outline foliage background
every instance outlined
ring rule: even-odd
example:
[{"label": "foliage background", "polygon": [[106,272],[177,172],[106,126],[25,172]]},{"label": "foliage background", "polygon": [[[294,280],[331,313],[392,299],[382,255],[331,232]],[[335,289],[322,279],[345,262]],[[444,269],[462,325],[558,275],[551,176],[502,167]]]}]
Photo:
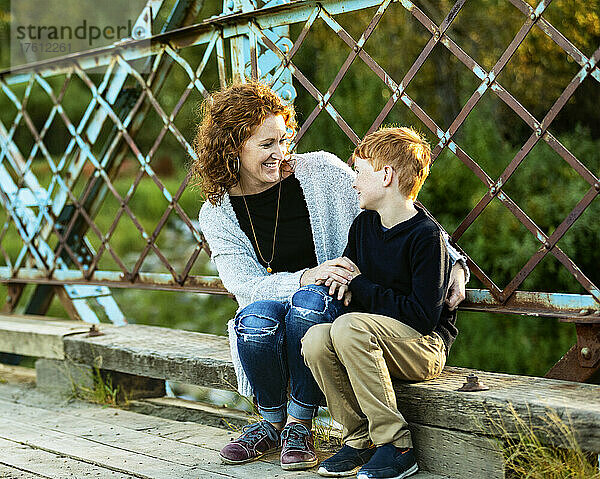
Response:
[{"label": "foliage background", "polygon": [[[574,326],[547,319],[459,312],[458,325],[461,332],[448,360],[450,364],[511,373],[542,375],[575,343]],[[540,141],[503,189],[548,234],[552,233],[590,187],[549,147]],[[538,28],[533,29],[498,79],[539,121],[580,68]],[[180,293],[127,290],[112,291],[130,321],[224,335],[226,321],[233,316],[237,305],[228,297]],[[500,287],[504,287],[535,252],[539,242],[495,199],[458,243]],[[498,177],[531,134],[529,127],[489,90],[453,139],[494,178]],[[468,1],[447,34],[487,71],[494,65],[525,19],[507,0]],[[448,127],[479,84],[474,75],[441,45],[437,46],[406,91],[444,130]],[[419,199],[451,233],[485,193],[485,187],[447,148],[437,160]],[[600,175],[600,115],[598,108],[600,85],[588,76],[549,129],[593,174]],[[392,5],[364,49],[399,83],[429,39],[431,35],[399,4]],[[356,60],[330,101],[360,137],[364,135],[390,96],[389,90],[360,60]],[[293,62],[324,93],[350,51],[322,21],[317,21]],[[554,0],[544,16],[588,57],[600,46],[600,1]],[[600,283],[598,242],[600,202],[597,198],[558,244],[596,285]],[[347,160],[354,146],[325,112],[321,114],[297,147],[300,152],[325,149]],[[534,291],[586,293],[557,260],[550,256],[544,259],[519,289]],[[175,192],[184,176],[189,158],[169,133],[153,156],[153,165],[171,193]],[[167,204],[150,178],[144,178],[130,205],[147,231],[152,231]],[[195,243],[173,214],[157,243],[171,262],[182,269]],[[132,266],[144,245],[136,229],[126,220],[109,243]],[[75,124],[92,96],[81,81],[74,77],[62,105]],[[189,80],[182,69],[173,69],[158,98],[167,113],[173,109]],[[189,141],[193,138],[201,96],[194,90],[174,122]],[[41,88],[34,86],[27,109],[38,130],[43,125],[52,104]],[[9,67],[10,3],[0,0],[0,61],[3,68]],[[358,38],[374,14],[375,9],[335,17],[354,38]],[[45,142],[53,158],[59,158],[70,138],[63,123],[54,121]],[[435,138],[403,104],[393,107],[384,124],[409,124],[423,131],[434,145]],[[149,113],[136,140],[146,154],[163,125],[156,113]],[[416,2],[438,25],[454,3],[447,0]],[[300,124],[309,116],[317,102],[295,82],[298,95],[296,103]],[[200,192],[189,187],[179,202],[188,215],[194,219],[202,201]],[[128,160],[114,183],[118,191],[124,196],[136,171],[134,159]],[[101,231],[107,231],[119,203],[109,195],[97,219]],[[0,94],[0,120],[10,126],[16,110],[5,95]],[[19,128],[14,140],[26,156],[34,143],[26,128]],[[12,227],[1,242],[10,255],[18,254],[19,242]],[[195,67],[203,56],[204,46],[187,48],[180,54]],[[31,168],[48,184],[51,176],[45,159],[36,157]],[[201,79],[209,91],[219,87],[214,61]],[[198,20],[221,12],[221,1],[205,1]],[[216,274],[204,255],[192,272],[196,274]],[[152,254],[144,264],[144,271],[165,271]],[[65,317],[64,309],[55,300],[48,314]],[[62,85],[63,78],[49,80],[56,92]],[[101,267],[116,269],[105,254]],[[302,25],[291,28],[291,38],[296,39]],[[477,288],[483,286],[474,277],[468,287]],[[21,98],[24,85],[12,88]],[[5,212],[0,210],[0,221],[4,224]],[[100,138],[110,134],[107,127]],[[96,83],[102,77],[91,75]],[[7,289],[0,285],[2,297]]]}]

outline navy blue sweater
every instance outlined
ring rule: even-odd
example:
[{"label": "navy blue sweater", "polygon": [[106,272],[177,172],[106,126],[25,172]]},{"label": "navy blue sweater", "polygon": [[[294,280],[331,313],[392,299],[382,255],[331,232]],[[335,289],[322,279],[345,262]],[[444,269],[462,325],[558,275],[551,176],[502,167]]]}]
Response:
[{"label": "navy blue sweater", "polygon": [[425,335],[435,332],[442,337],[448,351],[458,332],[455,326],[455,313],[450,311],[444,303],[448,287],[451,265],[445,243],[437,226],[418,206],[418,213],[411,218],[387,230],[383,229],[378,212],[366,210],[357,217],[350,228],[348,242],[344,255],[351,259],[362,273],[351,281],[349,288],[352,293],[351,310],[369,312],[394,318]]}]

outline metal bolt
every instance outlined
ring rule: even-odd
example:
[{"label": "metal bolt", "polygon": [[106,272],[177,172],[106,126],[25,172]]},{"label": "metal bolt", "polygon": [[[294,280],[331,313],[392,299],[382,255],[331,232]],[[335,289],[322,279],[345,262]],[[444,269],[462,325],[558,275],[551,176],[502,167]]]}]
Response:
[{"label": "metal bolt", "polygon": [[536,136],[540,137],[542,135],[542,131],[541,127],[536,127],[535,132]]},{"label": "metal bolt", "polygon": [[591,350],[587,347],[585,347],[581,349],[581,354],[584,359],[588,360],[590,359],[592,355]]},{"label": "metal bolt", "polygon": [[360,50],[360,48],[358,44],[356,44],[353,48],[356,53],[357,51],[357,54]]},{"label": "metal bolt", "polygon": [[594,185],[594,187],[596,191],[600,191],[600,182],[596,182]]},{"label": "metal bolt", "polygon": [[484,80],[484,84],[487,86],[489,86],[491,82],[491,80],[489,76],[487,76]]},{"label": "metal bolt", "polygon": [[436,31],[434,35],[434,39],[436,42],[440,40],[441,35],[439,31]]},{"label": "metal bolt", "polygon": [[546,241],[544,243],[544,247],[549,250],[551,249],[551,245],[550,242]]},{"label": "metal bolt", "polygon": [[100,331],[96,325],[97,324],[92,324],[92,325],[89,330],[88,337],[92,337],[104,335],[104,333]]},{"label": "metal bolt", "polygon": [[579,311],[579,315],[583,316],[588,315],[592,313],[592,310],[590,309],[582,309]]},{"label": "metal bolt", "polygon": [[461,388],[458,389],[458,391],[469,392],[488,390],[489,388],[479,381],[479,378],[475,375],[471,373],[466,377],[466,381]]},{"label": "metal bolt", "polygon": [[537,19],[537,16],[535,12],[532,12],[529,17],[530,17],[531,20],[534,21]]}]

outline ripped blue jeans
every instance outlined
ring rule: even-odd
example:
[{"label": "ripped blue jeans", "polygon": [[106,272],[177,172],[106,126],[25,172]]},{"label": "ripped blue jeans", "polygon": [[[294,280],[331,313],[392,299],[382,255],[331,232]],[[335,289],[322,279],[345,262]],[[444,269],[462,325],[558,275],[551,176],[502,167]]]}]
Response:
[{"label": "ripped blue jeans", "polygon": [[[328,287],[314,285],[307,285],[294,293],[289,301],[264,300],[255,302],[242,309],[235,318],[235,326],[239,356],[243,368],[253,389],[261,416],[270,422],[284,422],[287,414],[301,420],[309,420],[315,415],[322,398],[322,394],[301,354],[301,339],[310,327],[319,323],[331,322],[344,311],[343,303],[328,295]],[[288,403],[288,381],[290,388],[290,398]]]}]

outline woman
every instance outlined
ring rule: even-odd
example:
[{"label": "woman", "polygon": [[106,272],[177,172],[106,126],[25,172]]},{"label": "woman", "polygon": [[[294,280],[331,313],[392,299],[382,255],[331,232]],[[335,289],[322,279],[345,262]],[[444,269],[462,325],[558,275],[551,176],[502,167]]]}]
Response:
[{"label": "woman", "polygon": [[[239,305],[237,315],[229,324],[230,341],[240,394],[247,396],[254,394],[263,421],[245,427],[241,436],[220,450],[223,462],[237,464],[254,460],[282,444],[281,463],[283,469],[305,469],[317,464],[311,432],[311,423],[321,400],[321,393],[300,353],[300,340],[311,325],[323,322],[332,322],[350,301],[345,285],[350,281],[351,265],[341,258],[350,225],[360,211],[356,194],[352,187],[354,174],[348,165],[330,153],[318,152],[289,156],[287,145],[296,128],[293,106],[282,103],[278,96],[263,84],[253,82],[233,85],[213,94],[203,105],[203,116],[195,141],[196,160],[191,169],[200,180],[207,199],[199,214],[200,227],[212,251],[212,257],[225,288],[234,295]],[[464,298],[464,273],[462,267],[453,268],[455,285],[450,301],[454,307]],[[341,285],[335,298],[328,294],[330,288],[318,286],[331,277]],[[453,248],[449,248],[456,259],[460,257]]]}]

